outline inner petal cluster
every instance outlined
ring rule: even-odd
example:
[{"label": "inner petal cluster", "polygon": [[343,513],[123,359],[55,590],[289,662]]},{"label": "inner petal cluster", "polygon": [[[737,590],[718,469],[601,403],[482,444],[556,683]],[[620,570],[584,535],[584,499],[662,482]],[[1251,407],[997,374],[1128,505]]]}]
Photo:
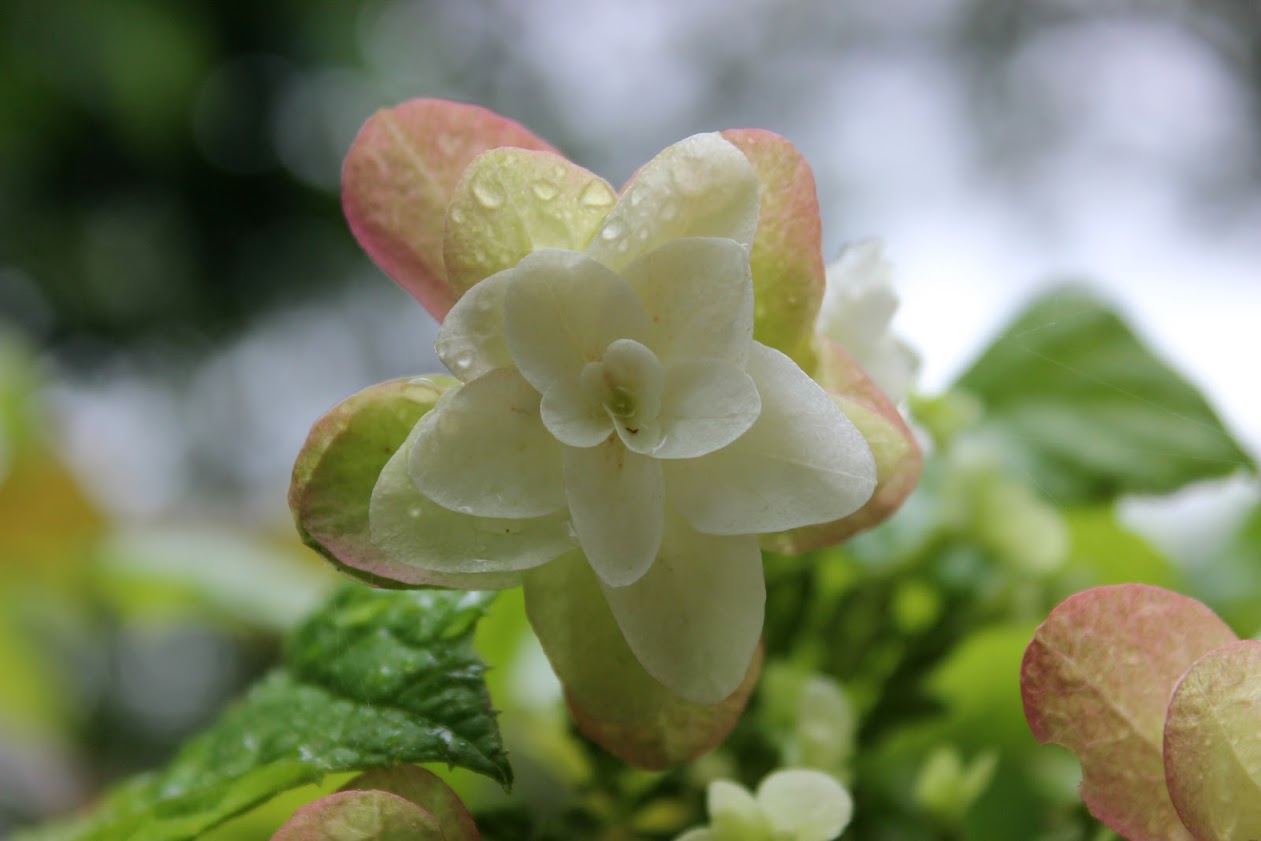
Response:
[{"label": "inner petal cluster", "polygon": [[660,424],[658,419],[661,408],[665,382],[665,369],[651,349],[632,339],[620,339],[611,343],[600,361],[586,363],[579,377],[580,386],[589,403],[589,412],[602,412],[625,445],[636,452],[651,453],[660,439]]}]

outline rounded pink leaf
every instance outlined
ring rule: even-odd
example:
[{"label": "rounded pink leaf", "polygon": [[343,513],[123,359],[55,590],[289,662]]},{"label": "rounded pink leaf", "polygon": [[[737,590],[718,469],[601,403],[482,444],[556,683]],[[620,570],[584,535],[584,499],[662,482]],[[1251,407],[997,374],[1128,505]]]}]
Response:
[{"label": "rounded pink leaf", "polygon": [[1164,751],[1166,778],[1173,804],[1182,820],[1196,838],[1205,841],[1255,841],[1261,837],[1261,641],[1243,639],[1214,650],[1200,658],[1179,682],[1169,707],[1164,732]]},{"label": "rounded pink leaf", "polygon": [[1149,585],[1125,584],[1094,588],[1074,595],[1057,606],[1039,628],[1026,651],[1021,670],[1021,685],[1026,717],[1038,741],[1062,744],[1076,754],[1083,768],[1082,796],[1093,815],[1132,841],[1160,841],[1191,838],[1172,805],[1165,783],[1162,736],[1169,699],[1179,678],[1203,653],[1237,639],[1231,629],[1205,605],[1188,597]]},{"label": "rounded pink leaf", "polygon": [[449,285],[443,257],[444,221],[450,199],[465,168],[476,156],[492,148],[512,147],[555,152],[553,147],[514,121],[477,106],[436,99],[415,99],[378,111],[365,122],[348,153],[342,169],[342,196],[344,213],[357,240],[378,265],[440,321],[460,295]]},{"label": "rounded pink leaf", "polygon": [[760,193],[760,206],[751,260],[755,297],[755,339],[784,352],[808,372],[814,369],[814,352],[811,342],[825,285],[825,273],[822,252],[822,229],[814,178],[807,160],[791,142],[776,133],[755,129],[735,129],[722,132],[722,136],[742,151],[756,170]]},{"label": "rounded pink leaf", "polygon": [[444,841],[479,841],[480,835],[471,815],[456,793],[437,775],[416,765],[401,765],[392,767],[373,769],[353,779],[343,787],[342,791],[359,790],[365,791],[374,790],[388,792],[403,798],[420,807],[435,818],[442,830]]},{"label": "rounded pink leaf", "polygon": [[344,791],[321,798],[298,809],[288,821],[272,836],[272,841],[446,841],[438,820],[428,812],[400,796],[382,791]]}]

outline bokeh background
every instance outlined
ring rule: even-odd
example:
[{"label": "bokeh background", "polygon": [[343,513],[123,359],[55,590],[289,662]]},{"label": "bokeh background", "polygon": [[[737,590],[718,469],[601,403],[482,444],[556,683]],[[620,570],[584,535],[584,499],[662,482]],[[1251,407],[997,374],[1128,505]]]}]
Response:
[{"label": "bokeh background", "polygon": [[1033,291],[1065,278],[1089,283],[1110,297],[1160,353],[1201,386],[1252,454],[1261,454],[1261,399],[1255,368],[1261,349],[1261,5],[1254,0],[638,0],[374,0],[189,0],[7,0],[0,8],[0,628],[0,830],[75,807],[110,779],[157,762],[275,656],[276,637],[329,583],[321,564],[294,544],[285,503],[289,467],[313,419],[342,397],[380,379],[436,370],[431,319],[362,255],[341,219],[337,195],[340,160],[361,122],[377,108],[417,95],[474,101],[519,120],[616,185],[668,143],[694,132],[732,127],[769,127],[798,144],[815,166],[829,258],[848,239],[883,237],[904,303],[895,327],[922,355],[921,390],[942,389]]}]

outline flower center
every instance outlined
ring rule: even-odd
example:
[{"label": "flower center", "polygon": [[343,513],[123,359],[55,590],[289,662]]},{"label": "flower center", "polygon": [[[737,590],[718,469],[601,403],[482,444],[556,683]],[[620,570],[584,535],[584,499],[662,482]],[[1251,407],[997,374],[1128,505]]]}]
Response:
[{"label": "flower center", "polygon": [[659,437],[658,417],[664,385],[664,368],[651,350],[639,342],[629,339],[620,339],[611,343],[600,361],[588,363],[581,372],[581,384],[595,412],[602,410],[612,422],[623,442],[633,449],[642,450],[651,447]]}]

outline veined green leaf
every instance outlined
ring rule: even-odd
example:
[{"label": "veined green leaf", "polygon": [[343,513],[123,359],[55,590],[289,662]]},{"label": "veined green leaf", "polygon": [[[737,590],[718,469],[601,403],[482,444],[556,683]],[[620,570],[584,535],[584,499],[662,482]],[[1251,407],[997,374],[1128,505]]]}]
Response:
[{"label": "veined green leaf", "polygon": [[406,762],[443,762],[472,770],[508,785],[512,776],[482,676],[484,667],[472,648],[472,634],[491,597],[487,594],[439,591],[383,591],[348,585],[288,638],[284,661],[206,731],[188,743],[165,769],[134,779],[108,794],[94,813],[76,822],[23,834],[16,841],[179,841],[200,837],[203,831],[288,789],[319,780],[325,774],[366,769]]},{"label": "veined green leaf", "polygon": [[1106,501],[1124,493],[1164,493],[1195,480],[1226,475],[1242,467],[1254,467],[1251,459],[1225,430],[1219,418],[1194,387],[1154,355],[1116,314],[1081,289],[1064,288],[1052,291],[1031,305],[959,380],[956,386],[980,399],[986,408],[984,427],[1002,441],[1020,468],[1029,474],[1048,497],[1060,503]]}]

